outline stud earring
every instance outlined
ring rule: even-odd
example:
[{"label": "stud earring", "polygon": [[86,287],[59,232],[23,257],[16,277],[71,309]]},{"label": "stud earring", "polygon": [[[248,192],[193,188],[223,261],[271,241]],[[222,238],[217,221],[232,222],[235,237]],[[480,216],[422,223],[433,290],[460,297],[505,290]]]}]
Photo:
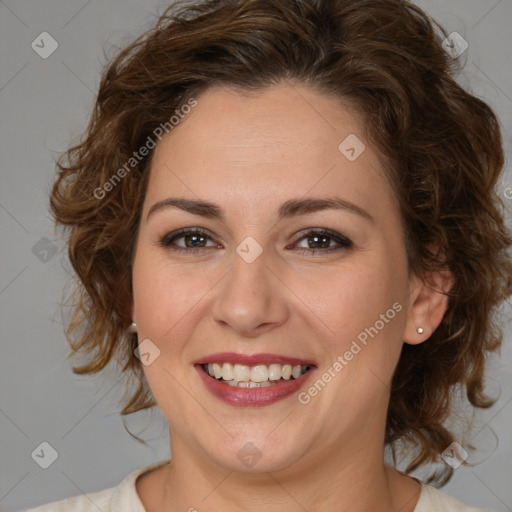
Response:
[{"label": "stud earring", "polygon": [[133,321],[129,327],[128,326],[127,332],[130,333],[136,333],[137,331],[137,324],[134,322]]},{"label": "stud earring", "polygon": [[424,332],[423,328],[419,327],[417,329],[418,334],[422,334]]}]

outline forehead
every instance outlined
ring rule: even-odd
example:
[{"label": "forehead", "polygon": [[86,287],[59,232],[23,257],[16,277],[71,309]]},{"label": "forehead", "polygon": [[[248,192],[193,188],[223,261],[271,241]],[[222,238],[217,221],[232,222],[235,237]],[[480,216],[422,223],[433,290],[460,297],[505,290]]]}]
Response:
[{"label": "forehead", "polygon": [[353,109],[334,98],[322,95],[305,86],[280,85],[260,91],[242,92],[220,87],[211,88],[197,98],[197,104],[155,148],[147,194],[148,202],[161,200],[168,194],[214,199],[218,202],[239,201],[235,208],[249,208],[249,203],[276,201],[307,195],[346,194],[353,201],[369,203],[380,197],[386,202],[390,199],[391,191],[378,156],[365,139],[362,122]]}]

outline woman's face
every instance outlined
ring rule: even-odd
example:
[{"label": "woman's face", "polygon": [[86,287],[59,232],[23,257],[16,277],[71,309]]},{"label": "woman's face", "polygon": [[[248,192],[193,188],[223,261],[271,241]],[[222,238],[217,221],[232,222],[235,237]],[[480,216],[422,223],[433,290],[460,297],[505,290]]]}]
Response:
[{"label": "woman's face", "polygon": [[[391,378],[399,357],[416,283],[409,279],[404,238],[398,207],[376,153],[365,139],[360,121],[341,103],[305,87],[281,85],[256,93],[239,93],[215,87],[197,98],[197,105],[156,147],[141,218],[133,270],[134,301],[133,308],[146,377],[158,404],[170,423],[173,456],[193,457],[230,470],[244,471],[311,470],[313,464],[330,464],[329,454],[372,458],[375,453],[382,457],[383,435]],[[209,370],[231,381],[231,385],[206,374]]]}]

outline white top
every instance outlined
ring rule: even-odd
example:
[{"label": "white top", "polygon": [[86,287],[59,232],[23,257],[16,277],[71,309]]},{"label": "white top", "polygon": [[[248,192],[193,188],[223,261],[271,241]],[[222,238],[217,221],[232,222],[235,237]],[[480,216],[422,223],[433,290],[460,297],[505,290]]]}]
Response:
[{"label": "white top", "polygon": [[[118,486],[93,493],[68,498],[27,510],[25,512],[96,512],[100,511],[105,512],[146,512],[144,507],[137,493],[135,484],[137,477],[144,473],[168,463],[170,458],[147,466],[137,469],[124,478]],[[423,484],[420,497],[414,512],[485,512],[485,511],[471,507],[429,485]]]}]

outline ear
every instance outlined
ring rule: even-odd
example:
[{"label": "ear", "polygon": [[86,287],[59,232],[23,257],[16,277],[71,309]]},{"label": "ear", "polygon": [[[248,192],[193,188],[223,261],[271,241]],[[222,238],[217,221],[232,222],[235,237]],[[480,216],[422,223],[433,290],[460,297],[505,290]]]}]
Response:
[{"label": "ear", "polygon": [[[449,299],[446,294],[452,287],[454,283],[454,279],[451,271],[444,271],[428,272],[423,279],[415,278],[411,279],[411,288],[407,321],[403,338],[406,343],[414,345],[421,343],[427,340],[437,328],[441,322],[448,307]],[[422,328],[423,332],[418,332],[418,328]]]}]

